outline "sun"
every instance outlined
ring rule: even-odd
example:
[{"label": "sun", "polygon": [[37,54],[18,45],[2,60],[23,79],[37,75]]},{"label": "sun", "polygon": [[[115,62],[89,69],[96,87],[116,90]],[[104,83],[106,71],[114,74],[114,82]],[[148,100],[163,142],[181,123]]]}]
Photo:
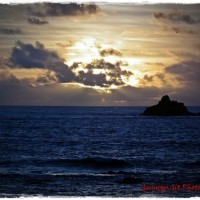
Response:
[{"label": "sun", "polygon": [[87,64],[92,62],[92,61],[97,59],[98,60],[103,59],[107,62],[114,64],[118,61],[119,61],[123,58],[113,55],[101,56],[100,54],[100,50],[103,49],[115,48],[114,45],[103,43],[102,43],[95,38],[93,37],[87,36],[89,37],[84,37],[84,38],[76,42],[73,46],[69,47],[66,47],[67,52],[66,55],[66,64],[71,65],[75,62],[80,62],[85,63]]},{"label": "sun", "polygon": [[111,62],[109,63],[115,64],[116,62],[122,60],[116,56],[108,56],[103,59],[107,62]]},{"label": "sun", "polygon": [[139,82],[139,80],[134,76],[130,76],[128,80],[128,84],[132,86],[137,86]]},{"label": "sun", "polygon": [[77,42],[71,47],[67,47],[67,51],[70,53],[67,53],[67,59],[66,63],[70,65],[74,63],[75,62],[90,63],[94,60],[97,59],[101,59],[101,55],[100,57],[99,52],[98,46],[96,42],[96,39],[92,37],[86,37],[81,40]]}]

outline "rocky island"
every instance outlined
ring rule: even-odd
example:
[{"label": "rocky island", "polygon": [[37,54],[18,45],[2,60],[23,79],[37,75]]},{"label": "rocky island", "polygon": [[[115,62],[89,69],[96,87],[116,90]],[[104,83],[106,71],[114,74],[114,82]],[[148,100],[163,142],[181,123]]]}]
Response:
[{"label": "rocky island", "polygon": [[185,115],[192,116],[200,116],[200,113],[192,113],[188,111],[186,105],[185,107],[184,103],[179,102],[170,100],[169,96],[168,95],[164,95],[157,105],[152,106],[147,108],[146,109],[142,115],[149,116],[181,116]]}]

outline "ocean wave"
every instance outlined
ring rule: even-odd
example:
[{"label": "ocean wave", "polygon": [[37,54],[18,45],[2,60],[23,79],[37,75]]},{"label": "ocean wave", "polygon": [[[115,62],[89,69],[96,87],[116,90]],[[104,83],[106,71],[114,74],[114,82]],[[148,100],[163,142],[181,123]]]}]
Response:
[{"label": "ocean wave", "polygon": [[135,173],[129,172],[119,171],[113,172],[115,171],[110,171],[106,172],[99,173],[91,172],[67,172],[61,173],[63,172],[57,173],[51,173],[53,172],[40,174],[24,173],[17,172],[15,173],[0,173],[0,180],[8,180],[14,181],[18,180],[23,181],[34,184],[39,184],[43,182],[46,182],[57,179],[69,177],[92,177],[116,177],[120,176],[124,177],[135,175]]},{"label": "ocean wave", "polygon": [[53,159],[35,160],[29,159],[31,160],[0,160],[0,165],[22,164],[25,163],[27,166],[27,163],[32,164],[37,163],[35,164],[43,165],[47,164],[50,165],[54,165],[79,166],[88,166],[100,168],[112,168],[125,167],[132,166],[131,162],[126,161],[121,159],[114,159],[96,157],[94,158],[73,159]]},{"label": "ocean wave", "polygon": [[70,166],[76,166],[81,167],[86,166],[84,167],[102,168],[120,168],[132,166],[132,164],[131,163],[124,160],[116,159],[98,158],[85,158],[81,159],[52,159],[39,162],[45,164],[46,164]]},{"label": "ocean wave", "polygon": [[197,161],[187,162],[183,163],[183,166],[188,168],[192,168],[190,167],[195,168],[199,168],[200,166],[200,160],[195,160]]}]

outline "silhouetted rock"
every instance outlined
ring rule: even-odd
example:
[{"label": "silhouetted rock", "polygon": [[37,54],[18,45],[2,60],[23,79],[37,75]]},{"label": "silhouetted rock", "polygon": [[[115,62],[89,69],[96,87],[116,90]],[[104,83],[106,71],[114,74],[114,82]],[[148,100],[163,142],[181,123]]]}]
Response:
[{"label": "silhouetted rock", "polygon": [[152,106],[147,108],[142,115],[153,116],[177,116],[188,115],[197,116],[200,114],[198,113],[192,113],[188,111],[186,106],[182,103],[175,101],[171,101],[168,95],[164,95],[157,105]]}]

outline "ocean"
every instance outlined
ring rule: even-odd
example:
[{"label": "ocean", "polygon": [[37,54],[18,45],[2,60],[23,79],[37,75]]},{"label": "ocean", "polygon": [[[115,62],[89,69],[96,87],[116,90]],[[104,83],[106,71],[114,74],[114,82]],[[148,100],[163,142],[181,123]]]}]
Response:
[{"label": "ocean", "polygon": [[[200,196],[200,116],[195,116],[159,117],[143,116],[139,115],[144,111],[145,107],[0,107],[0,197],[41,196],[89,196],[112,197],[187,197]],[[200,107],[192,107],[188,110],[195,112],[200,112]]]}]

